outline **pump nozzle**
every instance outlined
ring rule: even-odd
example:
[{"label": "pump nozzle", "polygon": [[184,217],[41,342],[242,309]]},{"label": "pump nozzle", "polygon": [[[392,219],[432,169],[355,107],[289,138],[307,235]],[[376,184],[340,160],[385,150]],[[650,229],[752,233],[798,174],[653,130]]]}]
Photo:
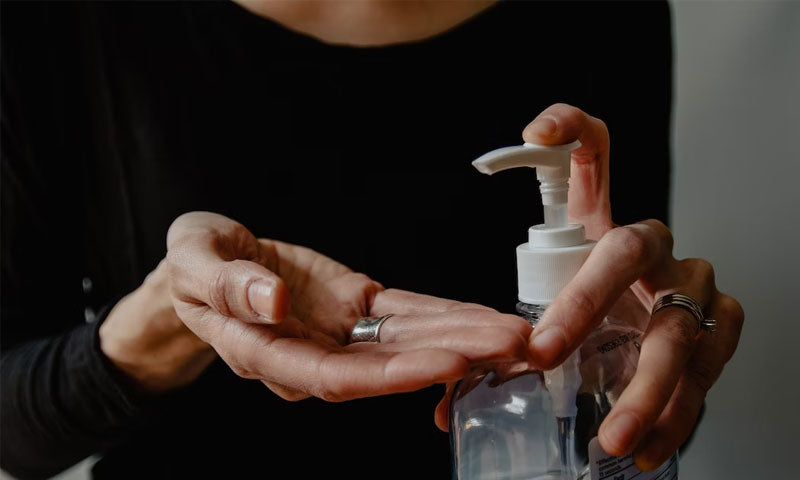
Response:
[{"label": "pump nozzle", "polygon": [[570,171],[570,164],[571,152],[581,146],[580,142],[576,141],[569,144],[554,146],[545,146],[528,143],[518,146],[501,148],[487,153],[472,162],[473,166],[482,173],[490,175],[497,172],[513,168],[522,167],[536,168],[544,210],[545,228],[566,227],[568,223],[567,214],[567,205]]},{"label": "pump nozzle", "polygon": [[568,222],[567,207],[570,171],[571,152],[581,145],[576,141],[566,145],[544,146],[527,143],[523,145],[502,148],[489,152],[472,162],[473,166],[481,172],[490,175],[500,171],[520,167],[536,168],[544,212],[544,224],[532,226],[528,231],[528,242],[518,247],[517,252],[519,283],[519,300],[534,304],[548,304],[576,273],[591,250],[593,243],[586,240],[584,226]]}]

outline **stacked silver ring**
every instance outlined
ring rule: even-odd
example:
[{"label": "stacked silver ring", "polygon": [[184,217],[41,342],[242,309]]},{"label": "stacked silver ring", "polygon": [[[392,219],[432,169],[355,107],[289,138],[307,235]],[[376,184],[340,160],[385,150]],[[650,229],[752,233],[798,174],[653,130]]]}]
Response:
[{"label": "stacked silver ring", "polygon": [[365,342],[380,342],[380,329],[384,322],[394,315],[392,314],[388,314],[380,317],[370,317],[359,319],[356,323],[351,333],[350,343]]},{"label": "stacked silver ring", "polygon": [[701,307],[694,299],[688,296],[675,293],[677,294],[669,294],[662,297],[657,300],[654,305],[651,314],[652,315],[661,310],[668,307],[673,306],[679,307],[690,312],[697,320],[699,329],[711,332],[715,332],[717,324],[716,320],[705,318]]}]

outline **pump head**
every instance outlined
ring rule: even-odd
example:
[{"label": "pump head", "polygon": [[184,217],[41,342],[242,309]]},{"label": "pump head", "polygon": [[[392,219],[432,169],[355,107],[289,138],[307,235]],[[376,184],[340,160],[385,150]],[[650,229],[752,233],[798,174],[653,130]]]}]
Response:
[{"label": "pump head", "polygon": [[471,163],[482,173],[490,175],[497,172],[513,168],[522,167],[536,168],[544,210],[545,226],[549,228],[567,227],[567,205],[570,171],[570,164],[571,152],[581,146],[578,140],[569,144],[554,146],[545,146],[527,143],[520,146],[504,147],[485,154]]},{"label": "pump head", "polygon": [[519,298],[522,302],[537,304],[548,304],[579,269],[595,242],[586,241],[584,226],[568,223],[568,198],[571,152],[581,146],[577,141],[565,145],[545,146],[528,143],[517,146],[500,148],[483,155],[471,163],[481,172],[490,175],[500,171],[520,167],[536,168],[544,212],[544,224],[532,226],[528,232],[529,242],[519,246],[517,252],[519,283]]}]

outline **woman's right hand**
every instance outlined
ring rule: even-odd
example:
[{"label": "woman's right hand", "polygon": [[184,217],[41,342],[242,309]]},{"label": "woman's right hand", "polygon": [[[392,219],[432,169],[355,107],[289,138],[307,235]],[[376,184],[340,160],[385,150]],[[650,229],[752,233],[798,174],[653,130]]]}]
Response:
[{"label": "woman's right hand", "polygon": [[[272,240],[256,239],[244,226],[226,217],[208,212],[192,212],[178,217],[169,229],[167,261],[172,299],[176,312],[190,330],[213,347],[234,372],[245,378],[258,379],[283,398],[295,401],[312,395],[332,402],[416,390],[433,384],[451,382],[464,376],[472,365],[477,363],[527,361],[527,342],[532,328],[518,316],[501,314],[489,308],[390,289],[310,249]],[[360,318],[394,314],[381,328],[381,343],[348,343],[351,330]]]}]

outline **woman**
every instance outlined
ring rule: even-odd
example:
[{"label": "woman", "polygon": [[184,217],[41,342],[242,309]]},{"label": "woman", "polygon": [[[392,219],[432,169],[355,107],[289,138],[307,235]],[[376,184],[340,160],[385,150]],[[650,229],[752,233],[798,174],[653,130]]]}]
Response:
[{"label": "woman", "polygon": [[[3,264],[2,467],[23,478],[48,476],[96,451],[104,455],[92,471],[97,478],[245,477],[290,472],[299,477],[345,473],[354,477],[442,477],[448,474],[447,437],[430,429],[428,412],[439,389],[380,397],[456,380],[477,362],[521,360],[548,367],[559,363],[631,283],[645,304],[676,290],[691,295],[720,323],[719,333],[698,335],[696,320],[679,309],[668,309],[651,320],[638,374],[599,433],[605,449],[618,455],[635,450],[640,466],[652,468],[674,451],[691,431],[706,392],[735,348],[743,316],[735,301],[717,292],[707,263],[672,259],[669,231],[656,221],[610,230],[608,131],[601,121],[556,100],[578,105],[606,121],[615,137],[614,183],[615,222],[665,217],[668,181],[669,19],[666,4],[617,7],[569,4],[255,2],[246,4],[175,4],[3,5]],[[540,112],[522,135],[529,142],[560,144],[579,138],[585,146],[573,156],[572,219],[583,222],[600,244],[580,276],[552,306],[535,334],[518,318],[494,312],[514,303],[513,244],[536,219],[532,179],[515,174],[490,183],[470,171],[470,159],[497,146],[518,143],[518,130]],[[380,342],[349,344],[350,331],[359,318],[395,314],[381,327]],[[435,414],[440,428],[447,413],[444,401]]]}]

